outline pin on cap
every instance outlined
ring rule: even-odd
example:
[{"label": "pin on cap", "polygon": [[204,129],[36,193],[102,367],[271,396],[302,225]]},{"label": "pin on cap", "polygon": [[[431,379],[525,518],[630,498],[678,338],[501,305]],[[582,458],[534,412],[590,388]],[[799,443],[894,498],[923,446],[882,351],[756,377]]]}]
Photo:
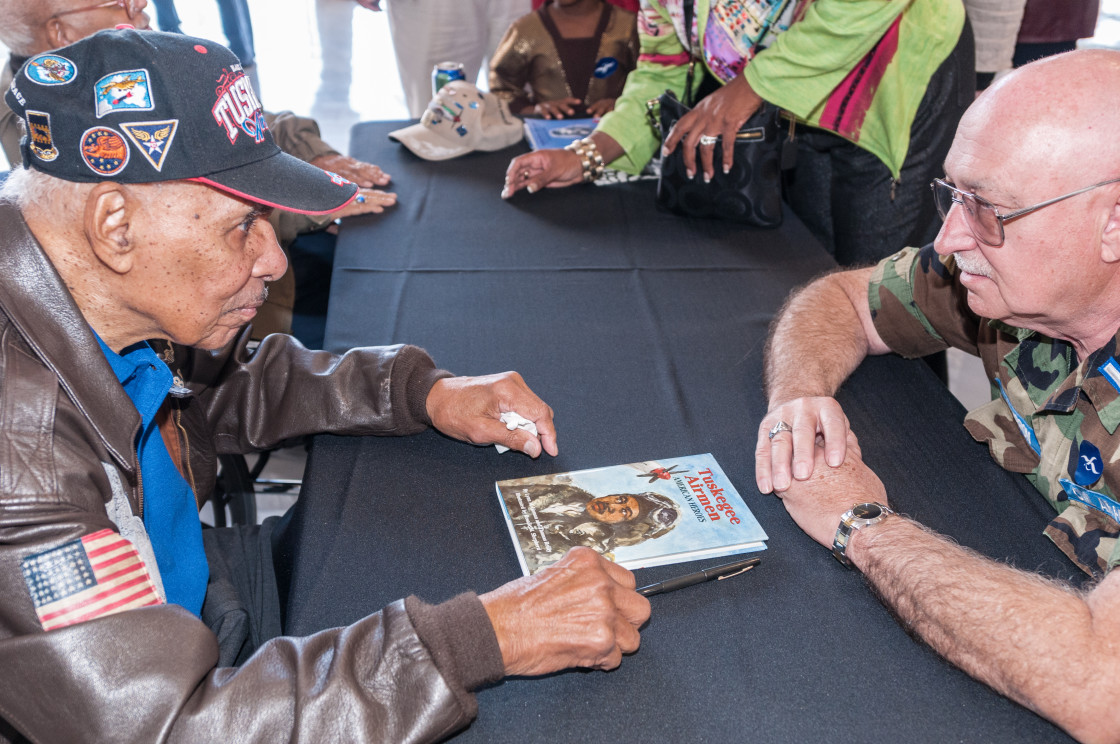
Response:
[{"label": "pin on cap", "polygon": [[25,122],[26,134],[20,145],[24,165],[67,181],[141,183],[190,179],[257,203],[306,214],[326,214],[348,204],[359,189],[349,181],[282,152],[275,143],[265,121],[264,111],[237,57],[222,45],[183,35],[127,28],[103,31],[61,49],[31,57],[15,76],[5,96],[8,104]]}]

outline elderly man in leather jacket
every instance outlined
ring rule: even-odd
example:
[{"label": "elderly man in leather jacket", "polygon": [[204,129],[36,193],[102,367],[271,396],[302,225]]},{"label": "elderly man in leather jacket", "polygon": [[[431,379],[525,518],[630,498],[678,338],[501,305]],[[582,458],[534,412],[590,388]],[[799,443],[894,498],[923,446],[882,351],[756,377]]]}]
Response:
[{"label": "elderly man in leather jacket", "polygon": [[[585,549],[575,549],[554,567],[479,596],[467,593],[435,607],[409,597],[346,627],[304,638],[274,637],[278,617],[253,617],[245,657],[232,667],[223,618],[214,619],[210,566],[219,561],[245,573],[264,570],[244,600],[250,614],[279,614],[270,558],[244,566],[201,537],[196,505],[213,487],[216,452],[246,452],[320,430],[348,434],[409,434],[431,426],[473,443],[499,442],[534,456],[557,452],[552,413],[514,372],[479,378],[452,378],[415,346],[356,349],[341,356],[305,349],[285,336],[271,336],[250,354],[242,331],[264,299],[266,282],[284,273],[285,261],[266,218],[272,208],[327,214],[356,198],[357,186],[278,151],[235,56],[216,44],[178,35],[110,30],[27,61],[6,93],[6,100],[26,121],[22,163],[0,191],[0,588],[0,741],[427,741],[443,738],[469,722],[477,707],[471,691],[509,674],[537,675],[575,666],[611,669],[636,648],[649,608],[629,572]],[[513,409],[535,422],[540,436],[505,428],[498,415]]]}]

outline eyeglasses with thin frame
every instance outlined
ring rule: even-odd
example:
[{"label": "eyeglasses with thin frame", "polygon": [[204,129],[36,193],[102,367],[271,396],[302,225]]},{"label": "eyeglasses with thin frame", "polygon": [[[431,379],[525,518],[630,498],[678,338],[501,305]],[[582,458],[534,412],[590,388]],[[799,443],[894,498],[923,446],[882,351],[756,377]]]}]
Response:
[{"label": "eyeglasses with thin frame", "polygon": [[123,10],[131,20],[137,13],[136,0],[107,0],[109,1],[60,12],[52,15],[51,18],[56,18],[68,15],[116,6]]},{"label": "eyeglasses with thin frame", "polygon": [[941,179],[934,179],[931,184],[936,208],[943,221],[946,219],[954,203],[960,204],[964,210],[966,221],[973,235],[979,240],[989,246],[1000,247],[1005,241],[1004,228],[1005,223],[1061,201],[1109,184],[1120,182],[1120,178],[1114,178],[1050,199],[1040,203],[1004,214],[1000,213],[997,206],[973,193],[961,190]]}]

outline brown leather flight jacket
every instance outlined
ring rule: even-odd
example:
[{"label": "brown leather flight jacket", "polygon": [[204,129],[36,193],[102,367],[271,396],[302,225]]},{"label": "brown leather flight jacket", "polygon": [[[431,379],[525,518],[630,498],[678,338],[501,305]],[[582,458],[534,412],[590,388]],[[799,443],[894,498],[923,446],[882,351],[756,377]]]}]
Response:
[{"label": "brown leather flight jacket", "polygon": [[[307,638],[278,638],[265,644],[240,668],[219,668],[216,637],[199,619],[177,605],[162,605],[122,612],[44,633],[20,568],[22,559],[103,529],[118,529],[105,510],[114,490],[108,472],[117,471],[134,515],[144,509],[134,443],[140,420],[61,279],[12,204],[0,203],[0,741],[68,742],[257,741],[431,741],[465,726],[477,711],[474,698],[453,675],[442,674],[401,600],[345,629],[327,630]],[[213,487],[216,451],[249,452],[313,432],[394,435],[420,431],[428,424],[422,401],[440,373],[423,350],[406,346],[357,349],[342,355],[308,351],[286,337],[270,336],[252,356],[245,349],[245,335],[217,354],[176,347],[170,367],[193,393],[173,403],[185,470],[196,493],[208,494]]]}]

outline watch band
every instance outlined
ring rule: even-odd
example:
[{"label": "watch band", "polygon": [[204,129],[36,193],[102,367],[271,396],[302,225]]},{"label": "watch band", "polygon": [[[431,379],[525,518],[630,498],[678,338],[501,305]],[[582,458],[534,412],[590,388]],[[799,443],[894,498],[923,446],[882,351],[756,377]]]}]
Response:
[{"label": "watch band", "polygon": [[835,535],[832,548],[833,555],[842,564],[849,568],[854,566],[846,554],[846,550],[855,531],[880,522],[896,512],[884,505],[876,502],[868,502],[855,505],[843,514]]}]

